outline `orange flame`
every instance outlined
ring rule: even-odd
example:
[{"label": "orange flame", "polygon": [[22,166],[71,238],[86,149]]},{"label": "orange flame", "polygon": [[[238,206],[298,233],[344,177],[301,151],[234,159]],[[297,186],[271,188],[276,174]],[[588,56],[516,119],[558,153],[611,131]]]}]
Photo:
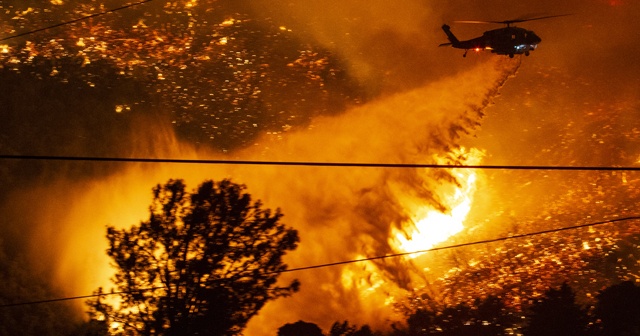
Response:
[{"label": "orange flame", "polygon": [[[414,211],[416,215],[412,221],[406,224],[404,230],[393,229],[389,243],[401,251],[410,252],[427,250],[444,241],[463,230],[463,224],[471,208],[476,185],[477,175],[473,169],[453,169],[452,174],[458,181],[459,185],[453,187],[453,189],[445,188],[439,192],[444,204],[449,211],[445,213],[427,206],[421,205]],[[463,155],[466,159],[464,163],[474,165],[479,163],[483,155],[481,151],[474,148],[468,151],[462,147],[457,154]],[[423,253],[411,254],[411,258],[415,258]],[[438,163],[443,163],[441,158],[437,158]]]}]

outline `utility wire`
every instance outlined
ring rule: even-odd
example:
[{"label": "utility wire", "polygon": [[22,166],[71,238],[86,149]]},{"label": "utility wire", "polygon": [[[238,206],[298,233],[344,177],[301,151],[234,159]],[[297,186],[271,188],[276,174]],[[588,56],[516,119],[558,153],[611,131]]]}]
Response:
[{"label": "utility wire", "polygon": [[[491,239],[439,247],[423,250],[379,256],[329,263],[293,268],[280,271],[268,272],[264,274],[275,274],[288,273],[343,265],[369,261],[385,259],[424,253],[458,248],[498,242],[559,232],[597,226],[619,222],[635,220],[640,220],[640,216],[630,216],[632,217],[617,218],[595,222],[571,226],[528,233],[513,235]],[[95,297],[138,293],[165,288],[166,287],[151,287],[128,291],[124,291],[94,294],[50,299],[35,301],[23,302],[4,304],[0,304],[0,308],[58,302],[82,299],[87,299]]]},{"label": "utility wire", "polygon": [[[238,165],[296,166],[333,167],[393,168],[427,168],[442,169],[455,168],[478,169],[525,170],[554,170],[577,171],[640,171],[640,167],[569,166],[558,166],[524,165],[520,166],[508,165],[471,165],[427,164],[361,163],[336,162],[267,161],[229,160],[175,159],[147,158],[129,158],[107,157],[16,155],[15,155],[0,155],[0,159],[11,160],[80,161],[111,162],[164,163]],[[271,274],[287,273],[343,265],[368,261],[379,260],[403,256],[497,242],[551,233],[601,225],[630,220],[640,220],[640,216],[620,218],[585,224],[497,238],[409,252],[329,263],[301,267],[266,273]],[[45,27],[1,38],[0,42],[56,28],[112,13],[153,1],[154,0],[144,0],[137,2]],[[5,304],[1,304],[0,308],[92,298],[101,296],[127,294],[160,289],[164,287],[153,287],[136,290],[85,295],[44,300]]]},{"label": "utility wire", "polygon": [[559,166],[537,165],[468,165],[446,164],[406,163],[376,163],[354,162],[325,162],[303,161],[270,161],[246,160],[190,159],[152,158],[95,157],[85,156],[61,156],[39,155],[16,155],[0,154],[0,160],[30,160],[53,161],[78,161],[101,162],[147,163],[197,164],[222,165],[245,165],[268,166],[296,166],[319,167],[350,167],[373,168],[420,168],[443,169],[457,168],[462,169],[513,170],[545,170],[568,171],[640,171],[640,166],[636,167],[632,166]]},{"label": "utility wire", "polygon": [[634,216],[632,217],[618,218],[614,219],[590,223],[566,227],[521,234],[514,235],[485,240],[438,247],[422,250],[371,257],[323,264],[294,268],[272,273],[283,273],[336,266],[361,262],[385,259],[416,254],[420,254],[429,252],[445,250],[471,246],[498,242],[546,234],[583,228],[597,226],[617,222],[633,220],[640,220],[640,216]]},{"label": "utility wire", "polygon": [[157,289],[166,288],[164,287],[154,287],[152,288],[144,288],[139,290],[133,291],[109,292],[110,293],[95,294],[83,295],[70,297],[58,298],[44,300],[24,302],[5,304],[0,305],[0,308],[21,306],[48,303],[67,301],[74,300],[83,299],[87,299],[100,296],[127,294],[140,292],[144,292],[153,290]]},{"label": "utility wire", "polygon": [[78,18],[49,26],[17,34],[2,38],[0,38],[0,42],[20,37],[29,35],[40,32],[45,31],[63,26],[72,24],[89,19],[97,17],[116,12],[122,10],[137,6],[154,0],[143,0],[138,2],[137,2],[100,12]]}]

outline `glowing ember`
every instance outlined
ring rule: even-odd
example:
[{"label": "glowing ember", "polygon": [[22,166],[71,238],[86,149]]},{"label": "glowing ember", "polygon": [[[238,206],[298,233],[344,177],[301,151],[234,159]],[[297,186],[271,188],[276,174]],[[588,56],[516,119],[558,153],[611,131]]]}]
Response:
[{"label": "glowing ember", "polygon": [[[420,207],[417,212],[410,229],[404,231],[396,230],[392,233],[391,244],[396,246],[401,250],[407,252],[426,250],[431,248],[436,244],[446,241],[450,237],[459,232],[464,228],[463,224],[471,208],[472,200],[475,189],[477,176],[475,171],[470,169],[453,169],[452,175],[456,178],[459,184],[451,190],[441,191],[444,205],[450,210],[447,214],[427,206]],[[467,153],[463,147],[460,152],[465,159],[463,163],[473,165],[478,164],[483,153],[476,149],[472,149]],[[422,253],[417,253],[409,256],[413,259]],[[438,159],[439,163],[444,163],[442,159]]]}]

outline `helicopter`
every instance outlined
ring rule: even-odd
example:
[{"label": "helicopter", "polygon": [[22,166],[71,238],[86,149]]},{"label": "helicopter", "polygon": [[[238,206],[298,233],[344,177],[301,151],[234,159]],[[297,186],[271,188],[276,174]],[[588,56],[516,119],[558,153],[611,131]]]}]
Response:
[{"label": "helicopter", "polygon": [[499,55],[508,55],[511,59],[517,54],[523,54],[528,57],[530,52],[536,49],[542,39],[532,31],[511,25],[518,23],[570,15],[571,14],[563,14],[561,15],[555,15],[538,17],[523,19],[519,19],[500,21],[454,21],[462,23],[488,23],[503,24],[507,26],[505,27],[484,32],[482,36],[468,40],[461,41],[453,34],[449,25],[443,24],[442,28],[450,42],[441,44],[438,46],[453,46],[451,47],[466,50],[462,57],[466,57],[468,51],[471,50],[479,51],[488,50]]}]

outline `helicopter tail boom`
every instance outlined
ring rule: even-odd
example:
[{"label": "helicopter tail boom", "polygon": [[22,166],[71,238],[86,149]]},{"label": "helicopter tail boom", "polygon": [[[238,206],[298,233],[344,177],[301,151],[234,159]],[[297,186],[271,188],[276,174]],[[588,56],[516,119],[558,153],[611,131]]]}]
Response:
[{"label": "helicopter tail boom", "polygon": [[442,27],[443,30],[447,36],[448,40],[452,43],[441,44],[441,46],[448,45],[453,45],[454,47],[458,44],[461,43],[451,31],[449,26],[445,24]]}]

